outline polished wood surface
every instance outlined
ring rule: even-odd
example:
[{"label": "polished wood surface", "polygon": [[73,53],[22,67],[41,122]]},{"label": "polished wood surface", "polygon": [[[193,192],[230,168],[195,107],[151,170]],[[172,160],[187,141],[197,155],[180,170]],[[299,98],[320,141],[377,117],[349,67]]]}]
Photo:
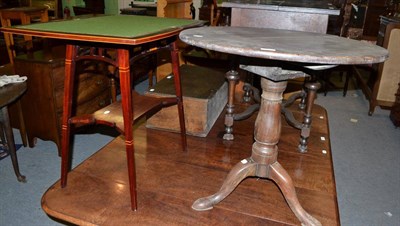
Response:
[{"label": "polished wood surface", "polygon": [[[382,62],[388,58],[388,51],[381,47],[371,44],[336,36],[324,34],[307,32],[262,28],[240,27],[202,27],[182,31],[179,36],[182,41],[188,44],[198,47],[221,52],[240,55],[240,56],[261,58],[267,60],[277,60],[304,63],[336,65],[334,64],[369,64]],[[272,80],[285,80],[271,77]]]},{"label": "polished wood surface", "polygon": [[[224,129],[224,119],[222,113],[206,138],[188,136],[188,152],[181,151],[179,134],[148,129],[143,124],[134,130],[137,171],[138,203],[140,207],[136,212],[130,211],[129,188],[123,139],[118,137],[81,164],[70,173],[68,186],[61,190],[59,181],[50,187],[42,199],[42,206],[45,212],[53,217],[80,225],[261,225],[299,225],[299,221],[291,211],[279,189],[272,181],[253,178],[246,178],[234,192],[210,211],[198,212],[191,209],[193,201],[202,196],[210,194],[218,189],[229,171],[236,163],[249,156],[253,139],[254,115],[249,120],[236,122],[236,141],[225,141],[221,139]],[[299,131],[284,123],[282,127],[282,135],[279,145],[279,162],[285,167],[292,178],[300,201],[305,209],[324,225],[340,225],[339,220],[335,186],[326,111],[317,104],[313,110],[313,132],[310,137],[309,152],[302,154],[297,152]],[[293,104],[295,116],[300,119],[302,115]]]}]

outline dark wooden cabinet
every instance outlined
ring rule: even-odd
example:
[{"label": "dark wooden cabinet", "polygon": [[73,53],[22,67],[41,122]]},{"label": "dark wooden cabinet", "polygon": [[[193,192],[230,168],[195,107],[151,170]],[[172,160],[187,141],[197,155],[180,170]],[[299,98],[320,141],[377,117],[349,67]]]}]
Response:
[{"label": "dark wooden cabinet", "polygon": [[82,0],[85,2],[85,6],[73,6],[74,13],[75,15],[92,14],[104,14],[105,6],[104,0]]},{"label": "dark wooden cabinet", "polygon": [[[63,110],[64,74],[64,66],[65,46],[59,48],[55,48],[51,51],[38,51],[28,55],[17,56],[15,60],[15,70],[17,74],[28,77],[27,83],[28,87],[26,94],[21,99],[22,109],[25,122],[29,146],[32,147],[35,145],[35,139],[38,138],[55,142],[60,152],[61,148],[61,122]],[[78,115],[91,113],[109,104],[111,100],[110,80],[105,69],[97,64],[81,65],[77,66],[77,72],[79,75],[76,80],[75,89],[75,97],[73,107],[73,115]]]},{"label": "dark wooden cabinet", "polygon": [[0,9],[7,8],[17,7],[20,6],[20,2],[17,0],[0,0]]},{"label": "dark wooden cabinet", "polygon": [[385,15],[386,15],[387,11],[385,0],[368,0],[368,2],[366,10],[365,18],[364,22],[363,35],[366,36],[376,37],[378,34],[378,32],[380,24],[380,16]]},{"label": "dark wooden cabinet", "polygon": [[[397,29],[400,28],[400,18],[388,17],[384,16],[380,16],[380,19],[379,30],[377,34],[377,45],[381,46],[386,48],[387,43],[384,43],[385,39],[386,36],[387,38],[389,34],[390,35],[391,30],[397,28]],[[388,39],[385,40],[388,42]]]},{"label": "dark wooden cabinet", "polygon": [[341,5],[342,9],[342,18],[338,21],[342,21],[341,35],[355,39],[359,39],[376,40],[378,33],[380,22],[380,16],[388,14],[387,4],[385,0],[335,0],[333,4]]}]

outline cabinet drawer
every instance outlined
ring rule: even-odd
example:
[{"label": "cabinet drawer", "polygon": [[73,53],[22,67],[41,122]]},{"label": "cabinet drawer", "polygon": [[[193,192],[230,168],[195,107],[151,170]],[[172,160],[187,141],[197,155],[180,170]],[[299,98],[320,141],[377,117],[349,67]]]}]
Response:
[{"label": "cabinet drawer", "polygon": [[[85,73],[80,75],[78,80],[75,84],[75,95],[75,103],[73,104],[79,105],[83,103],[91,100],[98,96],[102,91],[106,90],[110,93],[110,79],[105,75],[97,74]],[[55,95],[57,113],[58,112],[62,111],[64,90],[63,86],[60,88],[55,90]]]}]

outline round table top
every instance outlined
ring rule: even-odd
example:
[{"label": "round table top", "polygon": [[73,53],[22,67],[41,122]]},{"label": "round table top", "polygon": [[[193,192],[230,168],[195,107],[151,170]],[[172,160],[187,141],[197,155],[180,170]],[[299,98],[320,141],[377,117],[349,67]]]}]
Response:
[{"label": "round table top", "polygon": [[7,105],[14,101],[19,97],[26,91],[27,87],[26,81],[21,83],[18,83],[8,84],[2,87],[0,87],[0,108],[2,108]]},{"label": "round table top", "polygon": [[297,31],[262,28],[238,27],[201,27],[182,31],[179,36],[182,41],[188,44],[206,49],[232,54],[243,56],[269,59],[295,62],[319,64],[367,64],[383,62],[388,56],[388,51],[381,47],[373,44],[331,35]]}]

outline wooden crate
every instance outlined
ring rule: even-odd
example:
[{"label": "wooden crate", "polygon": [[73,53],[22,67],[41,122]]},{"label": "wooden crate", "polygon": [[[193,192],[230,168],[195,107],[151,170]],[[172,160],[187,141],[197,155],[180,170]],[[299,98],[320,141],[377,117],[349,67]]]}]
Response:
[{"label": "wooden crate", "polygon": [[[184,107],[186,128],[187,134],[202,137],[206,137],[216,120],[223,110],[227,102],[228,85],[225,79],[225,73],[223,72],[202,67],[187,65],[182,65],[180,68]],[[147,120],[147,128],[159,129],[168,131],[179,132],[179,120],[177,106],[171,106],[160,111]],[[145,95],[162,97],[175,95],[174,80],[172,76],[167,76],[146,92]]]}]

